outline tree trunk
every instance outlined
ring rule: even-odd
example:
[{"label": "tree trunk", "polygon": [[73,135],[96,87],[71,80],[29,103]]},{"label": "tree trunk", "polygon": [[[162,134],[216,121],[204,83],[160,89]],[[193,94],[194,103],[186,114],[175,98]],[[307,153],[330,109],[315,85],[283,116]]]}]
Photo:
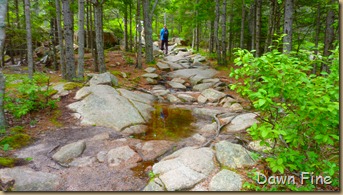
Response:
[{"label": "tree trunk", "polygon": [[250,14],[249,12],[250,16],[249,21],[250,21],[249,26],[249,28],[251,36],[251,46],[250,50],[254,50],[255,48],[255,34],[256,36],[255,32],[256,22],[255,23],[256,19],[255,14],[256,8],[255,3],[252,3],[251,7],[250,8]]},{"label": "tree trunk", "polygon": [[217,61],[218,65],[221,64],[221,58],[220,47],[218,34],[219,30],[218,32],[219,24],[219,16],[220,12],[219,7],[219,0],[217,0],[215,1],[216,5],[215,12],[214,31],[214,37],[216,49],[217,57]]},{"label": "tree trunk", "polygon": [[142,53],[141,34],[142,28],[141,30],[140,13],[141,8],[140,1],[141,0],[137,0],[137,8],[136,19],[136,23],[138,35],[138,41],[136,41],[137,55],[136,67],[139,69],[142,69]]},{"label": "tree trunk", "polygon": [[63,40],[63,37],[61,23],[61,13],[60,0],[55,0],[56,10],[57,27],[58,31],[58,38],[60,54],[60,65],[62,74],[62,78],[66,79],[66,71],[65,56],[65,52]]},{"label": "tree trunk", "polygon": [[90,48],[90,25],[89,27],[90,23],[89,16],[90,15],[89,8],[89,1],[87,0],[86,3],[87,1],[86,8],[86,43],[85,47],[88,48]]},{"label": "tree trunk", "polygon": [[293,0],[285,0],[285,4],[284,19],[284,29],[283,33],[287,35],[284,37],[283,38],[283,50],[285,53],[289,53],[292,49],[292,33],[293,15],[294,11],[293,4]]},{"label": "tree trunk", "polygon": [[210,23],[210,33],[209,48],[209,52],[212,53],[214,52],[214,20],[211,20]]},{"label": "tree trunk", "polygon": [[73,28],[72,24],[73,16],[70,7],[70,1],[68,0],[63,0],[63,5],[64,25],[64,35],[66,47],[65,49],[66,55],[66,72],[65,79],[72,82],[76,75],[75,70],[74,47],[73,49],[73,45],[74,43],[73,40],[73,32],[72,28]]},{"label": "tree trunk", "polygon": [[261,14],[262,4],[262,0],[256,0],[256,53],[255,53],[257,57],[261,55],[260,47],[261,33]]},{"label": "tree trunk", "polygon": [[33,54],[32,37],[31,26],[30,9],[30,2],[29,0],[25,0],[25,14],[26,26],[26,30],[27,38],[26,36],[27,46],[28,68],[29,74],[29,78],[33,78],[34,67],[33,60]]},{"label": "tree trunk", "polygon": [[[316,28],[315,41],[315,55],[318,55],[319,49],[318,51],[319,42],[319,38],[321,26],[321,8],[320,3],[318,3],[317,10],[317,15],[315,24]],[[315,74],[316,74],[317,70],[317,64],[315,63],[314,62],[313,67],[312,73]]]},{"label": "tree trunk", "polygon": [[128,45],[128,12],[127,8],[128,10],[127,2],[125,2],[124,5],[124,46],[126,53],[129,50]]},{"label": "tree trunk", "polygon": [[[333,8],[329,8],[328,13],[326,19],[326,28],[325,32],[324,49],[323,56],[328,56],[333,52],[329,51],[333,49],[334,31],[334,27],[333,27],[335,16]],[[327,72],[329,72],[329,68],[327,64],[322,64],[321,70]],[[333,6],[336,2],[335,0],[331,0],[331,2],[329,5]]]},{"label": "tree trunk", "polygon": [[50,48],[53,52],[52,59],[53,57],[53,66],[55,71],[59,70],[58,69],[57,61],[56,58],[57,54],[56,49],[56,44],[55,40],[56,40],[55,34],[54,30],[55,32],[55,18],[51,18],[50,21],[50,37],[51,41]]},{"label": "tree trunk", "polygon": [[78,11],[78,28],[79,26],[78,35],[78,68],[77,77],[83,80],[84,74],[84,50],[85,40],[84,19],[85,14],[84,9],[84,0],[79,0]]},{"label": "tree trunk", "polygon": [[130,33],[129,38],[130,42],[129,47],[130,45],[129,49],[132,53],[133,44],[133,40],[132,29],[132,1],[130,1],[129,8],[130,27]]},{"label": "tree trunk", "polygon": [[94,16],[95,22],[96,42],[97,56],[97,60],[99,67],[99,72],[102,73],[106,72],[106,67],[104,59],[104,45],[103,34],[102,15],[102,11],[103,1],[101,0],[93,0],[94,7],[94,11],[95,15]]},{"label": "tree trunk", "polygon": [[[7,10],[7,0],[4,0],[0,1],[0,63],[4,62],[3,61],[3,51],[5,40],[5,21]],[[0,129],[6,128],[6,124],[7,125],[5,116],[4,111],[4,104],[3,100],[5,93],[5,79],[1,71],[0,72]]]},{"label": "tree trunk", "polygon": [[243,49],[244,45],[244,39],[245,23],[245,0],[243,0],[242,5],[242,15],[241,22],[240,37],[240,48]]},{"label": "tree trunk", "polygon": [[268,47],[271,46],[273,34],[274,34],[273,32],[276,15],[275,14],[275,7],[276,0],[270,0],[270,12],[268,20],[268,27],[266,39],[265,43],[264,52],[267,52],[269,50]]},{"label": "tree trunk", "polygon": [[[234,45],[233,47],[235,41],[234,40],[235,35],[234,37],[235,32],[233,29],[234,21],[234,4],[233,0],[230,0],[229,3],[230,5],[229,20],[229,38],[228,37],[229,42],[226,42],[226,47],[228,51],[225,53],[228,53],[228,58],[231,62],[232,54],[233,52],[232,51],[234,47]],[[226,59],[225,65],[227,65],[227,61]]]},{"label": "tree trunk", "polygon": [[[153,52],[153,48],[152,29],[152,14],[150,14],[150,9],[149,8],[150,4],[150,0],[143,0],[143,9],[144,23],[145,47],[145,51],[146,63],[150,63],[154,61]],[[152,13],[153,11],[153,10],[151,11]]]},{"label": "tree trunk", "polygon": [[222,43],[221,41],[222,45],[222,58],[221,56],[222,61],[222,65],[226,66],[225,65],[227,64],[226,53],[227,44],[226,33],[227,35],[226,26],[226,21],[227,17],[226,10],[227,3],[226,0],[223,0],[222,15]]}]

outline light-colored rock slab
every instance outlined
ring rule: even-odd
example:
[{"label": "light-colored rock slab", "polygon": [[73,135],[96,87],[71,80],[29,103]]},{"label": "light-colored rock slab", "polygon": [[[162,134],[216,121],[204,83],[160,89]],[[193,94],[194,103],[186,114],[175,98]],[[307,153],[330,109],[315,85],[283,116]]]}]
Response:
[{"label": "light-colored rock slab", "polygon": [[229,170],[224,169],[219,172],[212,178],[210,183],[209,186],[209,190],[212,191],[240,191],[240,190],[242,187],[242,180],[241,176],[234,172]]},{"label": "light-colored rock slab", "polygon": [[80,140],[80,141],[68,144],[60,148],[52,157],[55,161],[62,163],[68,163],[75,158],[81,155],[86,147],[86,144],[84,140]]}]

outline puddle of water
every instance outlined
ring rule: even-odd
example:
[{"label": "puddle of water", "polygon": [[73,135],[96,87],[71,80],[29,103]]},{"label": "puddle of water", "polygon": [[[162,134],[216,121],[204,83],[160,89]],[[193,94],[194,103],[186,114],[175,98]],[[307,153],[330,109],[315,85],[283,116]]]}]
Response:
[{"label": "puddle of water", "polygon": [[136,138],[143,140],[162,140],[177,141],[184,138],[191,136],[194,132],[195,128],[190,124],[196,121],[190,110],[180,108],[170,107],[169,105],[161,104],[155,104],[154,106],[155,110],[152,113],[151,120],[147,123],[148,128],[145,133],[134,136]]},{"label": "puddle of water", "polygon": [[149,175],[147,171],[146,172],[147,167],[151,166],[152,167],[155,163],[156,162],[152,160],[150,161],[146,161],[138,163],[139,164],[135,167],[131,168],[131,169],[133,172],[135,177],[141,178],[141,179],[145,178],[149,178]]}]

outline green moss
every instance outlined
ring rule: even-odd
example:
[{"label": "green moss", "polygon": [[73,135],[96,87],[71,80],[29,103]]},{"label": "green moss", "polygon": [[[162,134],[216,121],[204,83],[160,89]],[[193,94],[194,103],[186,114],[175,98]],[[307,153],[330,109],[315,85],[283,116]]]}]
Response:
[{"label": "green moss", "polygon": [[25,131],[23,126],[15,126],[11,128],[10,127],[10,132],[13,134],[22,133],[26,132]]},{"label": "green moss", "polygon": [[120,71],[111,71],[109,72],[115,76],[121,76],[122,75]]},{"label": "green moss", "polygon": [[20,134],[17,134],[5,137],[5,138],[0,141],[0,145],[10,144],[8,145],[14,149],[16,149],[20,148],[29,144],[31,140],[31,137],[29,135],[22,133],[18,133]]},{"label": "green moss", "polygon": [[78,87],[79,87],[79,88],[83,86],[81,83],[71,82],[69,82],[65,84],[64,87],[65,90],[72,90]]},{"label": "green moss", "polygon": [[50,118],[51,124],[52,122],[54,126],[57,127],[61,127],[64,125],[58,121],[58,119],[62,114],[60,110],[54,110],[53,114],[51,120]]},{"label": "green moss", "polygon": [[15,163],[15,159],[6,157],[0,157],[0,167],[14,167]]},{"label": "green moss", "polygon": [[52,96],[56,94],[57,92],[58,94],[58,90],[53,89],[49,89],[48,94],[48,96]]}]

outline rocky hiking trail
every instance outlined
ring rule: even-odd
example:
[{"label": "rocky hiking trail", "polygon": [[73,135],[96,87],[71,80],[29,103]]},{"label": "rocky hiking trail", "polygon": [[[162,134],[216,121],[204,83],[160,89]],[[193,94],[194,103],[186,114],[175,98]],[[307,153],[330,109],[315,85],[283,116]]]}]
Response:
[{"label": "rocky hiking trail", "polygon": [[[118,86],[118,80],[115,76],[108,72],[101,74],[90,74],[91,78],[87,85],[78,90],[73,96],[74,100],[67,105],[71,116],[77,121],[74,125],[40,133],[36,141],[31,145],[15,152],[16,156],[20,158],[33,158],[29,164],[12,168],[0,169],[0,176],[3,181],[15,180],[14,190],[19,191],[203,191],[241,191],[245,178],[240,173],[245,166],[253,166],[256,162],[248,149],[261,150],[256,142],[247,142],[244,138],[246,128],[256,123],[257,114],[244,110],[240,102],[228,93],[227,83],[223,79],[216,77],[217,71],[206,64],[206,60],[202,55],[192,53],[182,48],[172,48],[174,49],[154,66],[145,69],[146,73],[140,75],[151,85],[149,89],[138,88],[134,91]],[[53,87],[59,91],[56,96],[64,96],[72,92],[63,89],[63,84],[58,84]],[[162,130],[172,137],[158,135]]]}]

